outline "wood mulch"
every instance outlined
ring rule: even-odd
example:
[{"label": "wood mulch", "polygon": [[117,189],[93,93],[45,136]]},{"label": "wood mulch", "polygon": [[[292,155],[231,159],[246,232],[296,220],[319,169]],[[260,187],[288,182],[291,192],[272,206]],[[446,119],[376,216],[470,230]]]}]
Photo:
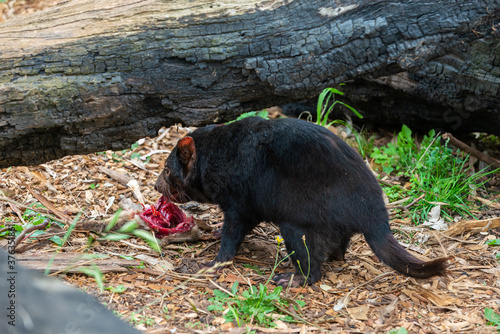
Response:
[{"label": "wood mulch", "polygon": [[[174,330],[178,333],[208,333],[231,329],[235,324],[225,324],[221,315],[206,311],[214,289],[229,289],[237,279],[241,286],[266,282],[276,259],[278,230],[272,225],[262,224],[247,237],[234,264],[215,275],[196,275],[199,265],[214,259],[220,243],[210,230],[220,227],[222,215],[217,206],[189,202],[180,206],[190,215],[194,216],[199,223],[204,222],[200,240],[193,243],[172,243],[164,245],[161,257],[140,238],[117,241],[96,241],[89,247],[89,237],[97,238],[109,219],[126,199],[138,203],[131,189],[103,172],[104,167],[138,181],[146,203],[154,203],[159,196],[153,186],[166,158],[176,141],[188,132],[188,128],[172,127],[153,139],[144,139],[136,148],[120,152],[110,151],[87,155],[67,157],[36,166],[0,169],[0,189],[6,197],[0,199],[0,223],[23,224],[26,206],[36,202],[43,203],[53,216],[64,223],[62,228],[55,223],[42,234],[25,238],[18,246],[18,262],[43,272],[58,246],[48,238],[56,235],[63,236],[69,224],[79,211],[84,211],[75,230],[50,267],[50,272],[94,295],[128,321],[144,332],[155,333],[162,329]],[[323,279],[314,285],[285,291],[284,296],[305,301],[301,315],[309,324],[291,324],[277,320],[277,329],[265,329],[251,325],[259,333],[325,332],[352,333],[385,333],[394,328],[404,327],[411,333],[491,333],[493,328],[485,324],[484,309],[488,307],[498,310],[500,303],[500,267],[495,256],[496,249],[484,243],[499,236],[500,218],[489,218],[486,213],[481,221],[461,221],[443,233],[415,226],[407,219],[392,219],[392,227],[400,232],[396,235],[415,254],[425,259],[454,255],[448,276],[419,281],[397,274],[377,260],[361,235],[353,239],[345,261],[326,263],[323,267]],[[125,292],[99,291],[94,278],[81,273],[80,268],[96,265],[104,275],[106,288],[124,286]],[[278,268],[278,272],[292,269],[291,264],[286,262]],[[498,212],[498,203],[492,202],[489,213]],[[44,209],[34,209],[45,215]],[[147,163],[139,157],[151,159]],[[280,249],[280,257],[286,250]]]}]

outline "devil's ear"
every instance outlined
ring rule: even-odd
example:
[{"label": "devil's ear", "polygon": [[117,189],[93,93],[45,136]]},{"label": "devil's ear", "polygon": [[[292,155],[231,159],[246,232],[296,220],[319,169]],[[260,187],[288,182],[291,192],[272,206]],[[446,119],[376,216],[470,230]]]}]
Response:
[{"label": "devil's ear", "polygon": [[194,141],[192,137],[187,136],[181,139],[180,139],[178,143],[177,144],[180,156],[181,163],[182,163],[185,168],[189,171],[190,171],[193,165],[196,158],[196,152],[195,145]]}]

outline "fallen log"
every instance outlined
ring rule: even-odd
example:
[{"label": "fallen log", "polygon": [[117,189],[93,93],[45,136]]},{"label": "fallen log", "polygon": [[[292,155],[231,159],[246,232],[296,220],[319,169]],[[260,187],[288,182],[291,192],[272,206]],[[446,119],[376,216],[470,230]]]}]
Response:
[{"label": "fallen log", "polygon": [[346,83],[345,90],[349,102],[375,124],[395,125],[406,123],[414,129],[441,128],[451,132],[484,131],[500,135],[500,75],[499,36],[500,8],[498,0],[473,0],[462,3],[440,0],[428,3],[412,0],[393,2],[364,0],[320,1],[292,0],[248,0],[244,1],[174,0],[72,0],[62,2],[54,7],[0,24],[0,167],[35,164],[70,154],[125,148],[141,137],[156,136],[158,128],[178,123],[194,126],[233,119],[242,112],[313,98],[325,87]]}]

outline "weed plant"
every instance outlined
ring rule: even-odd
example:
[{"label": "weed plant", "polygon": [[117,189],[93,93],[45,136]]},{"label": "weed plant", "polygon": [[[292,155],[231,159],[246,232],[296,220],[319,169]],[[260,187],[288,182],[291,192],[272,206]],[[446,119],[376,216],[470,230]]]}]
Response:
[{"label": "weed plant", "polygon": [[486,323],[489,325],[495,326],[496,327],[496,331],[500,333],[500,315],[497,314],[493,309],[489,308],[485,308],[484,312],[485,318],[486,318],[488,322]]},{"label": "weed plant", "polygon": [[[0,237],[7,236],[9,232],[8,227],[12,227],[14,229],[16,237],[20,235],[25,229],[48,222],[47,229],[52,224],[58,224],[62,229],[65,225],[46,216],[46,215],[33,211],[39,209],[47,210],[41,203],[36,202],[29,205],[22,216],[25,224],[15,224],[13,220],[8,219],[4,219],[3,223],[0,223],[0,230],[3,230],[0,233]],[[36,230],[29,234],[29,238],[35,238],[45,233],[45,230]],[[59,245],[60,245],[62,239],[58,236],[54,236],[48,239]]]},{"label": "weed plant", "polygon": [[[222,291],[217,289],[213,291],[215,297],[208,299],[212,304],[206,308],[210,311],[217,311],[222,313],[227,322],[231,322],[235,321],[239,327],[245,324],[249,324],[256,323],[262,326],[269,327],[275,327],[274,319],[272,315],[277,312],[280,312],[280,308],[287,309],[290,303],[280,297],[282,290],[281,286],[275,287],[273,291],[268,291],[268,287],[259,283],[259,288],[252,286],[242,292],[241,296],[237,296],[238,292],[238,283],[236,280],[231,289],[231,294]],[[292,322],[296,321],[290,316],[285,316],[280,320]],[[302,301],[295,301],[302,307],[306,304]]]},{"label": "weed plant", "polygon": [[430,210],[438,203],[442,205],[442,213],[445,218],[452,221],[452,212],[461,216],[474,216],[470,208],[471,203],[468,198],[469,194],[484,185],[488,176],[494,172],[481,171],[474,174],[468,167],[469,156],[459,151],[455,152],[449,147],[447,141],[442,144],[441,137],[432,130],[423,139],[419,147],[412,137],[412,132],[407,126],[403,126],[397,137],[395,142],[380,148],[375,148],[371,156],[376,164],[380,165],[383,171],[388,174],[394,173],[410,182],[410,186],[406,189],[399,187],[384,188],[389,198],[393,199],[402,198],[408,198],[407,203],[411,203],[423,195],[410,209],[411,218],[417,225],[426,220]]},{"label": "weed plant", "polygon": [[[338,123],[344,124],[346,122],[339,120],[335,120],[328,123],[329,118],[330,114],[335,106],[339,104],[344,106],[350,110],[357,116],[362,120],[363,117],[358,111],[349,105],[341,101],[336,99],[336,95],[343,96],[344,93],[334,88],[329,88],[324,89],[320,94],[318,98],[317,106],[316,110],[317,116],[316,124],[326,127],[328,127],[333,124]],[[330,100],[333,102],[330,105]]]},{"label": "weed plant", "polygon": [[278,261],[279,246],[283,240],[279,236],[276,239],[278,243],[277,252],[275,263],[271,273],[265,284],[259,284],[259,288],[250,285],[248,289],[244,291],[238,297],[238,280],[233,284],[230,292],[221,291],[217,289],[213,291],[214,297],[209,299],[210,304],[206,309],[210,311],[216,311],[222,313],[227,322],[235,322],[240,327],[244,324],[248,324],[257,323],[262,326],[269,327],[276,327],[274,314],[279,314],[283,316],[282,321],[293,322],[298,322],[295,318],[289,315],[284,315],[282,310],[287,310],[291,302],[297,312],[298,310],[305,305],[304,301],[281,298],[282,286],[275,287],[273,291],[270,291],[267,286],[274,274],[276,268],[292,254],[287,255],[284,259]]}]

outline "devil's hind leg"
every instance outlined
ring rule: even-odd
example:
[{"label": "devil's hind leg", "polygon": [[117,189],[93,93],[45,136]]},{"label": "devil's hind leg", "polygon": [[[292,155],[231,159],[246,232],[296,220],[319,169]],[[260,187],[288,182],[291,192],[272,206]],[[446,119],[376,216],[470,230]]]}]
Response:
[{"label": "devil's hind leg", "polygon": [[[281,233],[284,239],[287,250],[290,255],[296,270],[294,274],[288,273],[276,275],[273,279],[277,285],[287,286],[289,283],[293,286],[303,285],[306,280],[308,284],[312,284],[319,280],[321,276],[321,265],[323,260],[324,254],[321,254],[321,250],[315,244],[311,236],[307,234],[305,230],[293,224],[288,224],[284,223],[280,225]],[[292,275],[294,275],[293,280],[290,282]]]}]

